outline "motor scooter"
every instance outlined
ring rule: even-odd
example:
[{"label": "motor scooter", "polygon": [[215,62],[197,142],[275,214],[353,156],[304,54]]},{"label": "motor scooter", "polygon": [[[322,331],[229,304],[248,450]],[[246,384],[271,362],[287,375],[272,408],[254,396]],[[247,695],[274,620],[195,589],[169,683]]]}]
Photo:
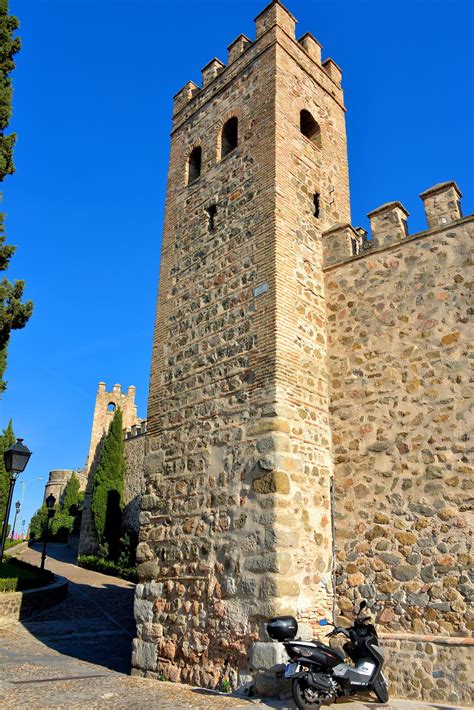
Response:
[{"label": "motor scooter", "polygon": [[[348,639],[343,646],[343,651],[316,640],[307,642],[296,639],[298,625],[295,618],[291,616],[276,617],[267,621],[267,631],[270,637],[283,643],[290,659],[285,669],[285,678],[292,678],[292,689],[294,701],[300,710],[316,710],[323,704],[334,702],[338,697],[374,693],[381,704],[389,701],[388,683],[382,672],[384,661],[384,655],[379,643],[374,625],[369,623],[371,616],[360,617],[362,612],[368,605],[364,599],[360,604],[352,626],[348,628],[340,627],[323,619],[319,622],[321,626],[331,625],[335,628],[325,636],[330,637],[341,634]],[[351,660],[352,664],[346,663],[346,656]]]}]

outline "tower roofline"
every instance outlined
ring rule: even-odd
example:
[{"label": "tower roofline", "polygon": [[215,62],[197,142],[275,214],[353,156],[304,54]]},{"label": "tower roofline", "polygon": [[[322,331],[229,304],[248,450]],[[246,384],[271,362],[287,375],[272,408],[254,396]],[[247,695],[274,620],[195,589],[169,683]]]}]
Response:
[{"label": "tower roofline", "polygon": [[173,121],[172,134],[186,122],[192,114],[210,100],[214,100],[219,92],[223,90],[226,84],[233,79],[258,57],[274,45],[278,45],[294,59],[313,80],[345,110],[341,85],[342,70],[331,58],[321,61],[321,43],[308,31],[298,40],[295,35],[295,19],[279,0],[274,0],[263,9],[255,19],[256,29],[256,39],[252,40],[242,33],[228,45],[228,60],[227,64],[216,58],[207,63],[202,70],[202,87],[192,81],[188,81],[174,96]]},{"label": "tower roofline", "polygon": [[308,38],[312,39],[321,49],[323,49],[323,45],[317,40],[311,32],[307,31],[297,40],[300,44],[304,39]]},{"label": "tower roofline", "polygon": [[273,0],[267,5],[255,16],[254,21],[255,21],[263,14],[274,5],[279,5],[289,16],[296,24],[297,20],[294,16],[283,4],[280,0]]}]

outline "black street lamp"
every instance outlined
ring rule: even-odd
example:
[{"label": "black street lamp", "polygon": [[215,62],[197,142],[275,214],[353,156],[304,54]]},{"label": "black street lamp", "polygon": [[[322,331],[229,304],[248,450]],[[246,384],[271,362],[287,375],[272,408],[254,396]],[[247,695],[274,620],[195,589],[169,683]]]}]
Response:
[{"label": "black street lamp", "polygon": [[50,520],[54,517],[55,513],[54,507],[56,500],[54,496],[51,494],[46,498],[45,505],[46,503],[48,517],[47,518],[46,527],[44,537],[43,548],[40,568],[44,571],[44,567],[46,556],[46,549],[49,531],[50,524]]},{"label": "black street lamp", "polygon": [[18,515],[21,507],[21,505],[20,501],[17,501],[15,505],[16,508],[14,520],[12,528],[11,536],[11,540],[13,543],[15,529],[17,518]]},{"label": "black street lamp", "polygon": [[27,447],[22,443],[23,439],[18,438],[16,443],[9,447],[4,453],[4,460],[5,466],[9,479],[9,490],[6,509],[2,529],[2,533],[0,545],[0,563],[3,557],[7,532],[8,523],[13,495],[14,486],[18,477],[24,470],[29,460],[31,453]]}]

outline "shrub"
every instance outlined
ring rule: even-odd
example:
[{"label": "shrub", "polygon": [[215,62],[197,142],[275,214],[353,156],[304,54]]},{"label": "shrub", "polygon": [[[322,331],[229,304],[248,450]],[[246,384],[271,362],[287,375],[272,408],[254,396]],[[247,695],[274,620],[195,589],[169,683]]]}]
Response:
[{"label": "shrub", "polygon": [[51,583],[54,579],[54,575],[48,570],[41,571],[39,568],[22,561],[15,558],[6,557],[0,564],[0,592],[21,591],[38,587]]},{"label": "shrub", "polygon": [[77,562],[78,566],[112,576],[114,576],[134,582],[138,581],[136,569],[133,567],[122,567],[110,560],[103,559],[97,556],[88,555],[78,557]]}]

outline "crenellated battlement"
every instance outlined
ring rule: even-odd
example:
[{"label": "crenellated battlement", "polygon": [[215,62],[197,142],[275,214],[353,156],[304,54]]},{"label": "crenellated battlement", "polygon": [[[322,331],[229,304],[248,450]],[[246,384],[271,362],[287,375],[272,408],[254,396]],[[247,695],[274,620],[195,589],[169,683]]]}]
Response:
[{"label": "crenellated battlement", "polygon": [[123,432],[125,441],[141,436],[145,435],[147,432],[147,421],[145,418],[144,420],[140,420],[135,424],[131,426],[124,429]]},{"label": "crenellated battlement", "polygon": [[461,202],[462,194],[454,181],[438,184],[419,194],[424,203],[428,228],[425,232],[409,235],[408,222],[409,213],[401,203],[397,201],[386,203],[368,213],[371,231],[371,238],[369,239],[366,231],[361,228],[355,228],[349,224],[338,224],[325,231],[322,235],[324,259],[324,266],[328,267],[377,250],[401,243],[412,236],[419,237],[431,233],[431,230],[449,225],[462,219]]},{"label": "crenellated battlement", "polygon": [[[328,77],[340,88],[342,73],[340,68],[332,59],[328,58],[322,62],[321,57],[322,44],[308,31],[297,41],[295,34],[297,20],[279,0],[273,0],[254,20],[256,29],[256,38],[254,42],[245,35],[241,34],[227,46],[228,54],[227,65],[217,58],[212,59],[201,71],[202,79],[202,87],[189,80],[174,97],[174,107],[173,114],[174,118],[195,99],[202,96],[213,82],[241,60],[244,55],[251,61],[254,57],[249,55],[248,49],[255,49],[254,55],[258,55],[259,45],[263,46],[264,38],[272,31],[276,29],[281,31],[317,66],[324,75]],[[216,91],[215,85],[210,91]]]}]

